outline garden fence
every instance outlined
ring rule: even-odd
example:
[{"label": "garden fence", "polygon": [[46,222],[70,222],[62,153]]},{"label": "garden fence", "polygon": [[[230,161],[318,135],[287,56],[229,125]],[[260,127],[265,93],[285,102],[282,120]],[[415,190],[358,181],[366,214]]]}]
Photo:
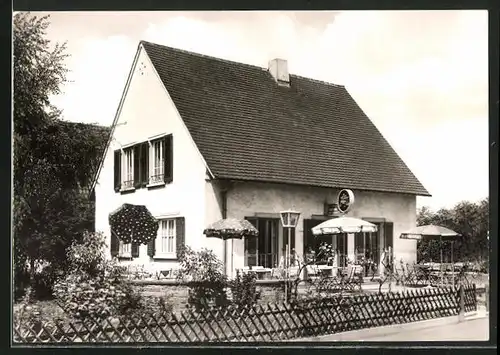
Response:
[{"label": "garden fence", "polygon": [[94,343],[137,342],[249,342],[283,341],[305,337],[316,336],[366,328],[419,321],[434,318],[458,315],[460,311],[467,312],[476,310],[477,304],[475,285],[465,286],[462,293],[459,288],[444,288],[422,289],[396,293],[366,294],[325,298],[317,301],[306,301],[289,304],[279,304],[257,305],[250,307],[229,306],[222,308],[207,308],[201,311],[188,310],[178,313],[159,313],[74,322],[62,321],[14,323],[14,343],[61,343],[90,342]]}]

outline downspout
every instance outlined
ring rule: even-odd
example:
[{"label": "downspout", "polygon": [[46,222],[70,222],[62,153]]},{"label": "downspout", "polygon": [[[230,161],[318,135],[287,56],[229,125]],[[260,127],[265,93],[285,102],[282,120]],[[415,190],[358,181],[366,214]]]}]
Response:
[{"label": "downspout", "polygon": [[[227,188],[225,188],[221,190],[222,210],[222,218],[225,219],[227,218]],[[227,243],[224,239],[223,242],[223,261],[226,275],[228,274],[227,269]]]}]

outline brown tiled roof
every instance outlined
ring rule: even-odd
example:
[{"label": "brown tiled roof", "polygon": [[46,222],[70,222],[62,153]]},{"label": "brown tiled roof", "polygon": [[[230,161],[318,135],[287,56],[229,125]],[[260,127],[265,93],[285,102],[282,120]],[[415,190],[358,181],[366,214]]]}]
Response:
[{"label": "brown tiled roof", "polygon": [[344,87],[290,74],[290,87],[282,87],[277,84],[267,69],[188,52],[142,41],[144,47],[208,166],[216,178],[293,184],[429,195],[427,191],[388,143]]}]

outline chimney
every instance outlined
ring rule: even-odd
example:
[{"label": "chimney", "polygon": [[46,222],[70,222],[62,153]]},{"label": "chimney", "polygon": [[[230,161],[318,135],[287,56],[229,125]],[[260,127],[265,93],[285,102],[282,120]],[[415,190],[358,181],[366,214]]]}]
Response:
[{"label": "chimney", "polygon": [[288,65],[286,60],[277,58],[270,61],[269,60],[268,69],[269,71],[279,85],[288,86],[290,85],[290,81],[288,69]]}]

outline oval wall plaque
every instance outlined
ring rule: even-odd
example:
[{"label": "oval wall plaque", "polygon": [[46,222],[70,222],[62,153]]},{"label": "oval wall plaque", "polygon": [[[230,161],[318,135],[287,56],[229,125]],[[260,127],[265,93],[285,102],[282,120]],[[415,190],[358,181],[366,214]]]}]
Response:
[{"label": "oval wall plaque", "polygon": [[351,189],[344,189],[339,192],[337,199],[337,207],[340,212],[344,213],[348,212],[354,202],[354,195]]}]

